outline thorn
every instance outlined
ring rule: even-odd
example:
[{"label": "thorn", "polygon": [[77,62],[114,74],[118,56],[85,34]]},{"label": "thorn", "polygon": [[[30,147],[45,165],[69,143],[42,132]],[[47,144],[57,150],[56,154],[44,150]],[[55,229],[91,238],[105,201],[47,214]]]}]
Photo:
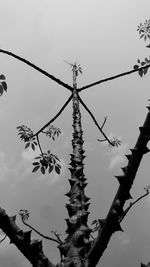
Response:
[{"label": "thorn", "polygon": [[124,174],[125,174],[127,170],[127,166],[125,167],[123,167],[121,168]]},{"label": "thorn", "polygon": [[71,187],[75,185],[76,181],[72,179],[68,179],[69,182]]},{"label": "thorn", "polygon": [[125,196],[126,200],[134,199],[133,198],[129,192],[124,193],[126,194],[126,198]]},{"label": "thorn", "polygon": [[128,155],[125,155],[128,160],[130,160],[132,156],[131,154],[126,154]]},{"label": "thorn", "polygon": [[124,231],[119,223],[117,222],[115,226],[115,231],[120,231],[124,232]]},{"label": "thorn", "polygon": [[122,175],[118,176],[115,176],[115,179],[116,177],[120,185],[121,184],[124,182],[125,177]]}]

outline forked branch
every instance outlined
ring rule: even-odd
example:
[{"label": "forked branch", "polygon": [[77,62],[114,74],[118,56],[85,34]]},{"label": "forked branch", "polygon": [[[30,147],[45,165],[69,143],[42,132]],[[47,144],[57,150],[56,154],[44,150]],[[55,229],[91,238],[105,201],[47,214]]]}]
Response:
[{"label": "forked branch", "polygon": [[53,80],[57,83],[61,85],[67,89],[71,91],[72,91],[73,88],[69,85],[65,83],[59,79],[50,74],[44,70],[40,68],[34,64],[23,58],[13,53],[6,50],[0,49],[0,52],[3,53],[4,53],[17,59],[20,61],[24,62],[24,63],[33,68],[39,72],[46,76],[52,80]]},{"label": "forked branch", "polygon": [[[102,127],[100,127],[91,111],[90,111],[79,95],[78,96],[80,102],[88,113],[89,113],[93,120],[96,125],[100,131],[103,136],[104,136],[106,142],[107,140],[108,142],[111,146],[113,146],[115,145],[111,142],[102,129],[103,129],[104,123],[103,123]],[[105,121],[106,123],[106,120]]]},{"label": "forked branch", "polygon": [[150,66],[150,64],[146,64],[148,65],[141,67],[137,69],[133,69],[133,70],[118,74],[119,75],[115,75],[104,79],[102,79],[98,81],[87,85],[83,87],[78,89],[78,92],[80,92],[84,90],[99,84],[115,79],[131,74],[137,72],[141,71],[139,70],[148,69]]}]

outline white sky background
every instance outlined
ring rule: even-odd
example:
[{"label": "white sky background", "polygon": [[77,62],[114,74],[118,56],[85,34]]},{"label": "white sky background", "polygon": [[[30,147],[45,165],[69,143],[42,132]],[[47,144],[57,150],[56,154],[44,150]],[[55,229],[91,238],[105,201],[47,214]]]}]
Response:
[{"label": "white sky background", "polygon": [[[132,69],[138,58],[142,59],[150,54],[145,45],[144,41],[140,40],[136,30],[139,23],[149,19],[150,0],[111,0],[52,0],[0,0],[1,13],[0,20],[0,47],[11,51],[27,59],[67,83],[72,84],[72,76],[70,68],[63,60],[80,63],[83,69],[83,75],[79,77],[78,82],[79,87],[106,77]],[[31,211],[30,222],[43,233],[50,234],[50,230],[56,230],[63,233],[66,228],[64,219],[68,215],[64,206],[67,199],[63,196],[69,189],[67,179],[69,175],[67,168],[69,160],[71,133],[71,104],[54,124],[61,128],[63,135],[54,143],[48,140],[43,142],[63,161],[63,170],[60,178],[53,173],[49,176],[43,176],[39,174],[32,174],[32,154],[27,152],[23,151],[24,145],[18,138],[16,129],[18,125],[24,124],[31,128],[35,131],[50,119],[62,106],[70,94],[67,90],[24,64],[4,54],[0,54],[0,73],[6,74],[8,86],[8,93],[3,95],[0,99],[0,123],[1,127],[0,140],[0,206],[6,209],[9,214],[16,214],[22,207]],[[82,92],[81,96],[93,113],[100,124],[103,122],[104,116],[109,115],[105,130],[108,135],[115,134],[122,138],[123,144],[120,149],[111,151],[108,147],[97,142],[97,138],[101,137],[92,120],[83,110],[83,125],[86,151],[85,168],[85,173],[89,181],[87,193],[92,199],[90,221],[105,217],[112,201],[118,185],[113,175],[121,174],[120,167],[125,165],[126,161],[123,155],[127,152],[129,147],[133,147],[139,134],[138,127],[142,125],[145,119],[147,101],[150,97],[149,86],[149,73],[142,79],[135,74],[93,87]],[[149,253],[150,243],[150,202],[148,198],[134,207],[123,223],[124,234],[117,233],[113,236],[101,262],[103,267],[140,266],[141,261],[146,262],[150,261]],[[27,267],[28,265],[22,255],[6,241],[0,245],[0,267]],[[142,162],[132,190],[132,196],[136,198],[143,193],[143,187],[149,183],[149,166],[150,158],[148,154]],[[48,257],[57,263],[59,254],[56,252],[55,245],[44,242],[44,248]]]}]

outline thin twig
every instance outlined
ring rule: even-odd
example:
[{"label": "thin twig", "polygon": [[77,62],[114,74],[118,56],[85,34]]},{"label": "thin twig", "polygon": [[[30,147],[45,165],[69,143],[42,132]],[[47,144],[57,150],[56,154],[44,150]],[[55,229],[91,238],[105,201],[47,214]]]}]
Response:
[{"label": "thin twig", "polygon": [[39,139],[39,137],[40,136],[36,135],[37,141],[41,154],[43,157],[44,158],[43,152],[41,146]]},{"label": "thin twig", "polygon": [[13,57],[23,62],[31,67],[35,69],[49,78],[53,80],[64,87],[71,91],[74,89],[69,85],[60,80],[47,72],[40,68],[34,64],[23,58],[11,52],[1,49],[0,48],[0,52],[3,53],[4,53]]},{"label": "thin twig", "polygon": [[0,244],[1,243],[6,239],[7,235],[6,235],[0,240]]},{"label": "thin twig", "polygon": [[146,189],[146,193],[138,198],[138,199],[133,202],[130,202],[129,207],[126,208],[124,212],[124,215],[119,219],[119,223],[123,220],[126,215],[132,207],[134,205],[143,198],[149,194],[149,191],[147,190]]},{"label": "thin twig", "polygon": [[53,237],[45,236],[45,235],[41,233],[33,227],[27,223],[26,224],[25,220],[22,219],[22,222],[31,229],[42,237],[48,240],[50,240],[55,242],[59,244],[60,244],[64,243],[61,241],[61,242],[56,239],[52,238]]},{"label": "thin twig", "polygon": [[94,122],[102,134],[111,146],[114,146],[113,142],[112,144],[111,142],[107,137],[100,126],[99,125],[96,120],[93,114],[92,113],[85,104],[82,100],[80,96],[78,94],[78,98],[80,102],[86,110],[90,115],[92,118]]},{"label": "thin twig", "polygon": [[35,135],[36,136],[41,132],[47,127],[54,121],[55,121],[62,112],[66,107],[68,105],[72,98],[72,93],[71,95],[65,103],[57,114],[47,123],[39,130],[37,130],[39,131],[35,133],[32,137],[32,139]]},{"label": "thin twig", "polygon": [[101,127],[101,131],[102,130],[107,120],[108,116],[106,116],[105,118],[104,116],[104,121]]},{"label": "thin twig", "polygon": [[51,231],[56,237],[59,242],[62,243],[64,242],[60,239],[60,238],[59,234],[56,233],[56,231]]},{"label": "thin twig", "polygon": [[137,69],[132,69],[134,70],[129,71],[113,76],[106,78],[90,84],[78,89],[78,92],[80,92],[84,90],[94,86],[102,83],[105,82],[121,77],[127,75],[131,74],[138,71],[142,69],[145,69],[150,67],[150,63],[149,65],[144,66]]}]

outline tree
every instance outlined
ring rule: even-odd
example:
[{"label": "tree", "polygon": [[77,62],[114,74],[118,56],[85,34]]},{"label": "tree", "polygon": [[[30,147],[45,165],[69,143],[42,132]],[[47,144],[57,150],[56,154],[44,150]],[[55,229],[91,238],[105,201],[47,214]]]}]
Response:
[{"label": "tree", "polygon": [[[118,189],[106,218],[94,220],[90,228],[88,223],[89,207],[89,198],[85,193],[85,188],[87,184],[84,172],[84,158],[85,158],[83,146],[83,132],[82,127],[80,106],[81,104],[91,117],[102,135],[104,139],[97,139],[101,142],[107,142],[109,146],[119,146],[121,141],[116,137],[110,140],[105,133],[104,128],[107,118],[105,118],[103,123],[100,127],[93,114],[81,98],[80,92],[95,85],[114,79],[136,72],[138,72],[141,77],[146,74],[150,65],[150,61],[145,59],[145,63],[138,60],[139,65],[135,65],[133,70],[104,79],[85,86],[81,88],[77,88],[77,77],[82,71],[81,67],[75,63],[71,64],[73,75],[73,87],[67,84],[28,61],[8,51],[0,49],[0,52],[11,56],[21,61],[45,75],[71,92],[70,96],[66,102],[60,110],[51,120],[35,133],[31,129],[24,125],[18,126],[18,133],[20,137],[25,143],[25,148],[31,147],[34,151],[37,145],[40,150],[40,154],[33,163],[33,172],[41,171],[43,175],[47,172],[51,173],[54,169],[60,175],[61,169],[59,158],[50,151],[44,152],[40,143],[39,135],[43,134],[54,140],[61,133],[60,129],[52,125],[52,124],[62,113],[68,104],[72,101],[73,111],[72,115],[73,123],[72,151],[69,171],[70,170],[71,177],[68,179],[70,186],[70,191],[65,194],[70,199],[66,206],[68,212],[66,238],[62,239],[57,232],[54,232],[55,238],[47,236],[41,233],[28,223],[29,213],[27,210],[20,210],[20,215],[24,224],[31,229],[25,232],[18,227],[16,223],[16,216],[8,216],[4,210],[0,207],[0,227],[5,234],[4,238],[1,242],[8,236],[11,242],[15,245],[34,267],[54,267],[55,265],[44,254],[42,246],[42,241],[31,239],[31,231],[34,231],[42,237],[50,240],[58,244],[58,248],[60,252],[60,262],[55,266],[60,267],[69,267],[74,266],[81,267],[95,267],[101,258],[106,248],[113,233],[118,231],[122,231],[121,223],[124,218],[133,205],[149,194],[149,186],[145,187],[145,193],[137,199],[133,201],[125,208],[126,201],[132,199],[130,191],[136,176],[137,171],[144,154],[149,152],[147,145],[150,139],[150,106],[148,106],[148,112],[144,124],[140,129],[140,133],[136,143],[130,154],[126,156],[128,160],[127,166],[122,168],[123,174],[116,177],[119,183]],[[7,85],[3,73],[0,77],[0,94],[7,90]],[[140,34],[145,34],[146,30],[149,32],[149,21],[138,29]]]}]

